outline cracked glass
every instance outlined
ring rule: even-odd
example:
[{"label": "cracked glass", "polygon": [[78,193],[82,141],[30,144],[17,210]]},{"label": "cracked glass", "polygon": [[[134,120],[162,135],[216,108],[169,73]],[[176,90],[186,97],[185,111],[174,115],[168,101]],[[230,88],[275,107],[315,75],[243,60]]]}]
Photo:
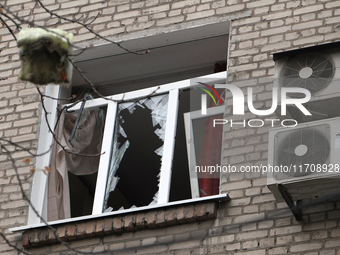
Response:
[{"label": "cracked glass", "polygon": [[168,94],[154,96],[142,99],[132,102],[125,102],[119,104],[113,141],[112,155],[104,201],[104,212],[119,210],[156,204],[158,200],[159,181],[163,150],[168,101]]}]

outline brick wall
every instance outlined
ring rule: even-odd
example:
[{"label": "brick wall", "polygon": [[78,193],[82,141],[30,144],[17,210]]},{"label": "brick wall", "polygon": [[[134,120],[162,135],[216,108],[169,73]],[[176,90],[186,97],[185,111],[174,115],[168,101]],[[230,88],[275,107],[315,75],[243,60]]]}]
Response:
[{"label": "brick wall", "polygon": [[[260,0],[256,1],[238,0],[217,1],[205,0],[189,0],[179,1],[157,0],[136,1],[128,0],[42,0],[46,7],[67,18],[78,19],[83,22],[91,22],[96,15],[101,14],[89,26],[101,35],[113,39],[136,32],[166,27],[191,21],[204,21],[211,18],[232,19],[231,28],[228,80],[240,86],[245,93],[248,86],[254,86],[256,108],[271,106],[271,92],[274,69],[273,53],[335,41],[340,39],[340,1],[314,0]],[[84,251],[93,251],[114,250],[116,254],[241,254],[246,255],[279,254],[340,255],[340,203],[326,203],[305,209],[301,223],[295,220],[285,203],[277,203],[266,185],[266,179],[259,176],[227,175],[222,178],[221,191],[228,192],[232,200],[220,204],[216,219],[203,222],[138,231],[74,241],[71,245]],[[19,64],[16,44],[6,27],[1,27],[0,32],[0,77],[7,78],[0,81],[0,136],[35,151],[37,144],[37,134],[40,112],[38,95],[33,85],[18,80]],[[223,164],[244,165],[267,164],[268,127],[248,129],[232,128],[226,127],[223,148]],[[9,233],[8,228],[25,224],[27,217],[27,203],[22,200],[14,170],[10,160],[3,152],[0,156],[0,229],[10,240],[21,245],[22,234]],[[47,14],[31,0],[6,0],[1,3],[22,18],[31,21],[40,26],[57,27],[74,33],[76,43],[83,46],[102,42],[78,24],[69,24]],[[12,146],[8,146],[18,166],[18,170],[23,180],[23,188],[29,193],[31,178],[29,168],[21,159],[29,155]],[[29,250],[33,254],[65,254],[66,250],[63,245],[53,245]],[[15,254],[17,253],[1,240],[0,254]],[[246,118],[253,118],[252,114],[247,113]],[[230,114],[231,109],[227,107],[226,114]]]},{"label": "brick wall", "polygon": [[[182,206],[173,206],[169,208],[161,208],[157,210],[152,210],[145,212],[129,213],[124,215],[112,216],[102,218],[92,219],[84,221],[72,222],[54,226],[58,235],[61,240],[69,242],[70,241],[86,239],[97,237],[105,238],[104,237],[112,234],[119,235],[129,232],[134,232],[147,229],[157,229],[172,226],[215,219],[217,215],[217,205],[213,202],[209,203],[198,203]],[[23,233],[23,240],[22,244],[26,249],[59,243],[60,240],[57,239],[53,231],[45,226],[36,229],[28,230]]]}]

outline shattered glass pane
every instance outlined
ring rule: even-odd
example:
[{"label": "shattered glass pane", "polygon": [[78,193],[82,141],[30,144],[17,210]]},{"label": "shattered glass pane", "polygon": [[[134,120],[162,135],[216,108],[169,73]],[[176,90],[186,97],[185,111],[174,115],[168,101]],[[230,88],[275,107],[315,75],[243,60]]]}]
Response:
[{"label": "shattered glass pane", "polygon": [[114,136],[111,163],[104,201],[104,205],[103,212],[110,206],[114,210],[125,209],[133,207],[145,206],[151,204],[156,204],[158,199],[159,182],[164,140],[168,101],[168,94],[141,99],[133,102],[120,103],[119,107]]}]

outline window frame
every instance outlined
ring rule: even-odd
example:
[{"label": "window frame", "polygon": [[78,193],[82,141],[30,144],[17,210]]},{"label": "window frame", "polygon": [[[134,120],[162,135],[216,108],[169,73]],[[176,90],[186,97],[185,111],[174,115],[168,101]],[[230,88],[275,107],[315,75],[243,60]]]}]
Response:
[{"label": "window frame", "polygon": [[[195,170],[196,165],[197,167],[195,148],[195,143],[193,127],[193,121],[197,119],[205,118],[213,116],[220,114],[224,114],[225,109],[225,105],[219,105],[221,106],[211,107],[207,109],[207,114],[203,116],[201,110],[196,111],[188,112],[184,114],[184,118],[186,138],[187,150],[189,166],[190,179],[190,183],[192,195],[192,198],[199,198],[200,196],[198,177],[198,173]],[[222,138],[223,140],[223,133]]]},{"label": "window frame", "polygon": [[[158,201],[156,206],[166,206],[169,202],[172,162],[175,141],[177,120],[178,116],[178,104],[179,90],[186,89],[192,87],[192,79],[188,79],[162,85],[110,96],[103,98],[99,98],[86,101],[85,108],[88,109],[107,106],[106,118],[105,122],[101,152],[98,170],[97,182],[93,207],[92,214],[85,217],[104,214],[102,211],[111,156],[112,143],[116,118],[111,117],[117,115],[118,105],[121,102],[138,99],[152,95],[156,95],[169,93],[168,109],[162,161],[160,172],[160,180]],[[47,116],[47,122],[43,112],[39,137],[38,149],[38,153],[49,151],[36,159],[36,168],[43,168],[49,164],[51,156],[51,148],[53,141],[53,137],[49,130],[48,125],[53,128],[56,121],[57,105],[57,101],[46,97],[44,104],[47,110],[51,111]],[[31,207],[29,208],[28,225],[40,224],[41,220],[36,213],[40,214],[45,220],[47,213],[47,176],[41,171],[35,171],[33,179],[33,185],[31,195],[31,200],[36,212]],[[207,83],[213,83],[226,80],[226,72],[222,72],[213,74],[202,76],[195,79],[203,79]],[[47,85],[45,94],[58,99],[60,87],[57,85]],[[79,110],[81,104],[77,104],[71,110]],[[144,206],[145,210],[152,206]],[[83,218],[84,216],[77,218]]]}]

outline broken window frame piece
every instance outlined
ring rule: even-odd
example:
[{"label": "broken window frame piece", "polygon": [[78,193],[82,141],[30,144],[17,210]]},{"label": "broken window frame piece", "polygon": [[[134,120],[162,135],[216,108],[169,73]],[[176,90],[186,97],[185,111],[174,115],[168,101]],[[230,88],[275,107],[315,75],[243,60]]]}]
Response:
[{"label": "broken window frame piece", "polygon": [[[169,98],[166,123],[163,154],[160,173],[160,181],[157,205],[167,204],[169,200],[172,163],[178,113],[179,90],[187,89],[191,87],[192,81],[188,79],[163,85],[111,96],[104,98],[98,98],[86,101],[84,108],[87,109],[102,107],[106,107],[106,111],[104,131],[98,170],[97,182],[93,206],[92,215],[97,215],[103,213],[102,209],[104,204],[104,200],[111,159],[112,144],[116,119],[118,108],[120,102],[134,101],[134,100],[162,94],[169,93]],[[40,215],[46,216],[47,203],[46,198],[47,178],[40,171],[36,171],[34,175],[31,199],[33,205]],[[53,142],[52,134],[48,132],[48,128],[43,115],[38,150],[40,153],[48,151],[49,147]],[[205,81],[210,80],[210,84],[225,83],[226,76],[226,72],[222,72],[199,77]],[[52,113],[49,116],[49,122],[53,127],[56,120],[56,100],[46,100],[47,109],[52,109]],[[36,159],[36,166],[42,168],[50,163],[51,151]],[[59,86],[47,85],[47,95],[54,97],[59,97]],[[37,216],[30,208],[28,224],[38,224],[42,221]],[[76,111],[80,109],[81,103],[69,109]]]},{"label": "broken window frame piece", "polygon": [[191,186],[192,198],[199,198],[200,196],[199,180],[198,173],[195,169],[197,165],[197,158],[195,146],[195,140],[193,126],[193,121],[197,119],[206,118],[224,113],[225,109],[225,105],[214,107],[207,109],[207,114],[203,116],[201,110],[189,112],[184,114],[185,131],[187,140],[187,149],[189,165],[190,184]]}]

